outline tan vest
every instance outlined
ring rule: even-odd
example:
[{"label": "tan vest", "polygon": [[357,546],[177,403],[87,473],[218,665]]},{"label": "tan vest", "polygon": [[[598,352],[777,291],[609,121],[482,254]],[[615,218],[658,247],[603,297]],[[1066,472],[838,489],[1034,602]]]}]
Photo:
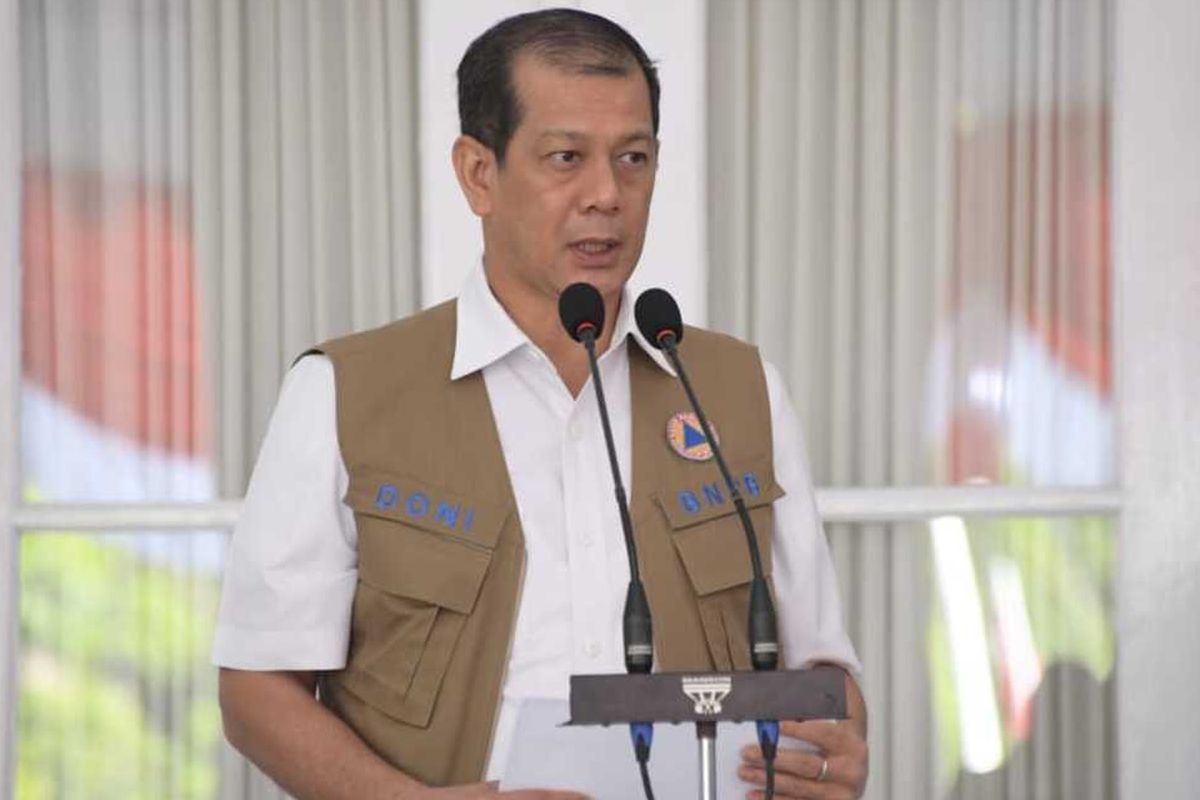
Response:
[{"label": "tan vest", "polygon": [[[453,301],[388,326],[325,343],[314,351],[328,354],[335,368],[339,445],[350,479],[345,501],[354,511],[358,534],[358,584],[353,605],[347,666],[321,678],[321,699],[385,759],[408,774],[432,786],[480,781],[486,766],[520,596],[525,550],[522,529],[481,372],[451,381],[457,310]],[[631,509],[643,577],[653,615],[656,670],[664,671],[750,669],[747,636],[749,561],[744,537],[714,461],[693,462],[676,455],[665,438],[668,418],[689,408],[679,382],[654,364],[637,344],[628,344],[633,415]],[[783,494],[773,475],[769,401],[757,350],[732,338],[688,328],[680,351],[751,511],[769,572],[772,501]]]}]

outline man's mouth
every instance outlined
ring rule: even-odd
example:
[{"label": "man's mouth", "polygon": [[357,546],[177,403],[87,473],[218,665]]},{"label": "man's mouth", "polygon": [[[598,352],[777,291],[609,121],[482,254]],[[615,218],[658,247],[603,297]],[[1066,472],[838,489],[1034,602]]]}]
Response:
[{"label": "man's mouth", "polygon": [[602,256],[610,253],[616,249],[620,243],[618,239],[612,238],[588,238],[575,241],[570,244],[570,248],[574,250],[578,253],[585,256]]}]

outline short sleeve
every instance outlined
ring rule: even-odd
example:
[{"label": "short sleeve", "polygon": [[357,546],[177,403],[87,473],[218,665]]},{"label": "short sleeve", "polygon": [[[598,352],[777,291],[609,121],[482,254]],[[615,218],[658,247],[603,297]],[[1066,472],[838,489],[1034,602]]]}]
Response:
[{"label": "short sleeve", "polygon": [[780,641],[785,663],[790,667],[801,667],[817,662],[832,662],[843,666],[861,682],[861,664],[845,630],[837,582],[823,526],[818,513],[802,429],[781,377],[774,366],[764,361],[771,414],[775,477],[786,494],[774,503],[773,573],[772,578],[777,600]]},{"label": "short sleeve", "polygon": [[251,670],[333,670],[346,665],[351,607],[357,580],[356,534],[352,512],[341,502],[349,482],[337,441],[335,386],[332,363],[324,355],[302,358],[286,376],[266,433],[228,551],[212,657],[218,666]]}]

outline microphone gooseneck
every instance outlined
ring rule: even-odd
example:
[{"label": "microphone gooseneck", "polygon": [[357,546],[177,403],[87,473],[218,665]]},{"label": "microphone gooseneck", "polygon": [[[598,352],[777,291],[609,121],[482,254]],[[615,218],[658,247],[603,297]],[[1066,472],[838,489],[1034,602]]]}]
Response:
[{"label": "microphone gooseneck", "polygon": [[715,457],[720,472],[730,495],[747,540],[753,575],[750,594],[749,621],[751,660],[755,670],[774,670],[778,664],[778,640],[775,608],[764,577],[758,543],[746,505],[737,484],[733,479],[709,422],[696,396],[678,353],[678,344],[683,338],[682,320],[677,304],[667,291],[660,289],[649,289],[640,296],[635,307],[635,315],[640,332],[646,340],[666,353],[680,379],[690,404]]},{"label": "microphone gooseneck", "polygon": [[585,346],[600,415],[629,564],[630,578],[623,618],[623,627],[626,669],[630,673],[650,673],[653,663],[652,627],[649,605],[641,579],[628,504],[619,469],[595,348],[596,338],[603,329],[605,314],[602,297],[596,288],[586,283],[574,283],[563,291],[559,299],[560,319],[568,334]]}]

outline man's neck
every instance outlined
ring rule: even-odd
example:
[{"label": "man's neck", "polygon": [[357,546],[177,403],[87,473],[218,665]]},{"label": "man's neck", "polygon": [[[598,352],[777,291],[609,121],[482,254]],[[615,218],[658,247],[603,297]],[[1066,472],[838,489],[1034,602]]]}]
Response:
[{"label": "man's neck", "polygon": [[[563,328],[559,318],[556,298],[519,285],[485,265],[485,273],[489,287],[494,296],[511,319],[550,360],[572,396],[577,396],[591,374],[585,348],[571,338]],[[597,356],[605,352],[611,344],[621,299],[618,294],[612,297],[604,297],[605,311],[605,324],[596,343]]]}]

